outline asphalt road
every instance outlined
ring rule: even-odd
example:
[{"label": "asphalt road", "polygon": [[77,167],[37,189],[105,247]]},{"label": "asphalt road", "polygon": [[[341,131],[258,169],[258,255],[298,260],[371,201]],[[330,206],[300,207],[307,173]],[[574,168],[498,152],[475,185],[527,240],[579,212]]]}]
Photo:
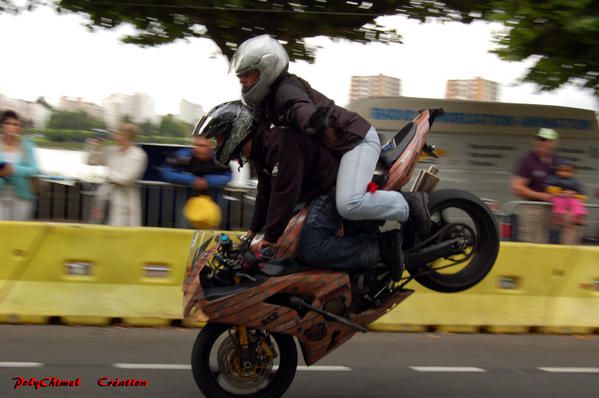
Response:
[{"label": "asphalt road", "polygon": [[[553,397],[599,398],[599,336],[502,335],[369,333],[356,336],[348,343],[318,363],[316,367],[299,370],[286,397],[398,397],[461,397],[510,397],[544,398]],[[201,397],[189,370],[191,347],[198,331],[193,329],[109,328],[81,327],[0,325],[0,397],[158,397],[162,398]],[[15,388],[16,382],[54,377],[80,385],[34,389],[31,385]],[[116,387],[102,386],[117,378],[121,381],[132,379],[141,382],[148,382],[146,386]]]}]

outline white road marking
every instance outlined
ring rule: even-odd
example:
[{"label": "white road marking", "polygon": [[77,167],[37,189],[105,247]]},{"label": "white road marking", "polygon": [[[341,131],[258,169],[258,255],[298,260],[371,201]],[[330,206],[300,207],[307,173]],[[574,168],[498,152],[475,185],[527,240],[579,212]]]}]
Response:
[{"label": "white road marking", "polygon": [[[146,363],[116,363],[112,366],[116,368],[127,369],[144,369],[167,370],[190,370],[192,365],[182,364],[164,364],[152,363],[154,364]],[[298,366],[297,369],[299,371],[328,371],[337,372],[352,371],[352,369],[347,367],[341,366]],[[278,368],[276,365],[272,367],[276,369]]]},{"label": "white road marking", "polygon": [[348,367],[340,366],[328,366],[324,365],[320,366],[305,366],[301,365],[303,366],[297,366],[297,370],[300,371],[322,371],[343,372],[352,371],[352,369]]},{"label": "white road marking", "polygon": [[20,368],[21,367],[42,367],[43,365],[42,363],[32,362],[0,362],[0,367],[16,367]]},{"label": "white road marking", "polygon": [[480,368],[474,367],[456,367],[434,366],[411,366],[410,368],[417,371],[422,372],[486,372],[485,370]]},{"label": "white road marking", "polygon": [[599,367],[539,367],[538,369],[546,372],[557,373],[599,373]]}]

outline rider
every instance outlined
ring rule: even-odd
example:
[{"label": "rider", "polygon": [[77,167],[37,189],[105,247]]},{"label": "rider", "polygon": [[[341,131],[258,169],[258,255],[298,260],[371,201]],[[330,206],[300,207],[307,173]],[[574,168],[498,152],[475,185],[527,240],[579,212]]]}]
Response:
[{"label": "rider", "polygon": [[223,103],[210,111],[197,125],[194,134],[209,138],[215,138],[217,142],[215,160],[226,165],[234,158],[242,163],[249,159],[253,162],[258,174],[258,189],[253,217],[248,236],[253,237],[260,231],[264,232],[263,245],[274,247],[281,236],[299,204],[312,202],[299,241],[298,258],[309,265],[345,268],[370,266],[382,261],[388,265],[399,263],[400,243],[398,230],[393,230],[382,234],[364,233],[353,236],[338,237],[334,235],[343,222],[336,210],[333,193],[339,160],[313,137],[305,134],[299,134],[291,128],[277,127],[266,129],[256,125],[251,110],[238,101]]},{"label": "rider", "polygon": [[278,41],[267,35],[260,35],[247,40],[241,44],[231,60],[231,69],[238,75],[242,88],[242,97],[245,104],[253,108],[259,123],[265,128],[273,126],[293,129],[316,137],[341,158],[337,176],[336,206],[340,215],[347,220],[396,220],[403,223],[410,217],[418,235],[425,236],[430,228],[430,217],[427,194],[419,192],[407,193],[378,190],[367,193],[367,186],[371,180],[381,151],[380,141],[375,128],[359,115],[334,104],[330,99],[314,89],[304,80],[287,72],[289,61],[286,51]]}]

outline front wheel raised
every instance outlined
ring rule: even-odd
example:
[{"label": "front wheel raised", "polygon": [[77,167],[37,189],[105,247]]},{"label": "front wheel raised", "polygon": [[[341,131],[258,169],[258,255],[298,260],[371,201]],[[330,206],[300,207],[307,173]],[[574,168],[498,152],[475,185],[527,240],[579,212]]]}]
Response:
[{"label": "front wheel raised", "polygon": [[406,264],[410,274],[422,285],[433,290],[446,293],[463,291],[477,284],[488,274],[495,262],[499,249],[499,233],[496,219],[490,210],[480,198],[468,192],[454,189],[446,189],[432,192],[429,197],[432,223],[431,234],[429,245],[439,244],[451,240],[461,239],[469,244],[461,254],[442,258],[427,264]]},{"label": "front wheel raised", "polygon": [[194,344],[191,359],[193,376],[199,388],[207,398],[272,398],[281,397],[289,387],[295,375],[297,364],[297,352],[293,338],[285,335],[273,334],[260,330],[247,329],[248,343],[247,349],[242,350],[239,340],[238,329],[234,326],[208,323],[199,333]]}]

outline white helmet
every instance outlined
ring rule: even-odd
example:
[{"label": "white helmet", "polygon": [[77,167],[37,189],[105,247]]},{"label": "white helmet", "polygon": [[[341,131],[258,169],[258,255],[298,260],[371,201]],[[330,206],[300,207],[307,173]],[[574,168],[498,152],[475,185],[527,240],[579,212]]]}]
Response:
[{"label": "white helmet", "polygon": [[289,62],[288,54],[281,44],[275,39],[265,34],[248,39],[240,45],[231,60],[230,69],[238,76],[251,70],[258,70],[260,75],[254,85],[248,88],[242,88],[242,97],[245,104],[251,107],[259,105],[266,96],[271,85],[281,74],[287,70]]}]

